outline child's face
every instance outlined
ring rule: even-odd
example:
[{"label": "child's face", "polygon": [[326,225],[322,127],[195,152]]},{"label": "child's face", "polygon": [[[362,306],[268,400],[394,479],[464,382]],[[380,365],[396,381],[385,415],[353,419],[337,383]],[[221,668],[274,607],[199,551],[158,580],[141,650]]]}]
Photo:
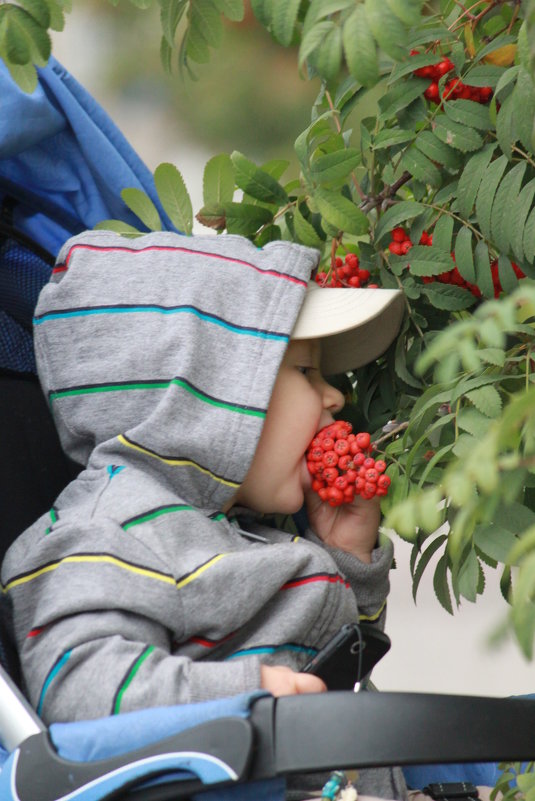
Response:
[{"label": "child's face", "polygon": [[250,468],[233,502],[261,512],[290,514],[299,511],[304,501],[304,492],[311,486],[311,478],[306,465],[305,453],[310,442],[319,429],[332,422],[334,413],[339,412],[344,404],[343,394],[325,381],[320,371],[320,344],[318,340],[291,341],[281,365],[268,408],[263,430]]}]

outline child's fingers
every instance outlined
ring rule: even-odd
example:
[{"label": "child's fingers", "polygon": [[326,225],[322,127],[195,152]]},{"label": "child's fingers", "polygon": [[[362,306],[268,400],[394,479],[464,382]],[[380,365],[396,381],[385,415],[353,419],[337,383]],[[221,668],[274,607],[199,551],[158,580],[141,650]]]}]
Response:
[{"label": "child's fingers", "polygon": [[300,694],[303,693],[310,693],[325,692],[327,688],[324,682],[318,677],[312,674],[304,673],[295,673],[296,692]]}]

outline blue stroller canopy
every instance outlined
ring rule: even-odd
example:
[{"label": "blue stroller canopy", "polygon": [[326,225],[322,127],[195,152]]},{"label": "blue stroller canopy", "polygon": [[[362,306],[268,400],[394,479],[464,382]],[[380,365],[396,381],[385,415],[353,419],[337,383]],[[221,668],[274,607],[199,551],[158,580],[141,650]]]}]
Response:
[{"label": "blue stroller canopy", "polygon": [[107,114],[83,87],[52,57],[46,67],[39,70],[39,84],[31,95],[24,93],[14,82],[0,59],[0,368],[24,372],[36,372],[31,337],[31,319],[39,291],[49,278],[51,263],[65,240],[104,219],[115,218],[137,226],[139,222],[122,201],[120,193],[123,188],[135,187],[149,195],[160,212],[163,227],[169,231],[173,228],[158,199],[151,173]]}]

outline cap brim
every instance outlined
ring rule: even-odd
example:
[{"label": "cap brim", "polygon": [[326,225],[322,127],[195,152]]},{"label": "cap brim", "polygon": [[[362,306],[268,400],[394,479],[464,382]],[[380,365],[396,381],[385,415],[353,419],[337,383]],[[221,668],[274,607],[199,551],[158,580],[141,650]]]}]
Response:
[{"label": "cap brim", "polygon": [[344,288],[320,287],[314,283],[310,283],[299,315],[291,335],[291,339],[322,339],[322,371],[326,374],[333,374],[351,370],[373,361],[385,352],[400,330],[405,305],[402,291],[390,289]]}]

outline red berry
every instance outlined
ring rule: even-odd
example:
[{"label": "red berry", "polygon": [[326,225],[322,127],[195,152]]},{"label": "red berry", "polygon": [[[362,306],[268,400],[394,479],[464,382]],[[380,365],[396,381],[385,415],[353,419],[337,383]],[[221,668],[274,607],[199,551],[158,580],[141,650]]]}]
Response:
[{"label": "red berry", "polygon": [[346,439],[338,439],[334,445],[334,451],[340,456],[345,456],[349,451],[349,444]]},{"label": "red berry", "polygon": [[336,479],[339,475],[339,472],[336,467],[327,467],[323,472],[323,477],[329,485],[333,484]]},{"label": "red berry", "polygon": [[390,252],[396,255],[402,255],[402,243],[395,241],[393,241],[389,243],[388,248]]},{"label": "red berry", "polygon": [[383,489],[388,489],[391,483],[391,478],[387,475],[384,474],[379,476],[377,480],[377,486]]},{"label": "red berry", "polygon": [[358,274],[358,278],[359,278],[361,282],[365,282],[369,280],[370,276],[370,271],[366,269],[359,269]]},{"label": "red berry", "polygon": [[334,450],[330,450],[325,452],[322,459],[323,463],[326,467],[335,467],[338,463],[339,458],[337,454]]},{"label": "red berry", "polygon": [[376,469],[378,473],[383,473],[386,469],[386,462],[382,460],[376,460],[375,465],[375,469]]},{"label": "red berry", "polygon": [[360,288],[361,284],[359,277],[355,276],[352,276],[348,281],[350,287],[355,288]]},{"label": "red berry", "polygon": [[403,227],[395,227],[391,232],[391,240],[397,242],[404,242],[407,236],[405,231]]},{"label": "red berry", "polygon": [[371,440],[370,434],[366,432],[362,432],[357,435],[356,439],[358,446],[364,450],[369,448]]},{"label": "red berry", "polygon": [[424,95],[429,101],[437,103],[439,101],[440,95],[438,85],[439,84],[433,81],[429,86],[424,92]]}]

